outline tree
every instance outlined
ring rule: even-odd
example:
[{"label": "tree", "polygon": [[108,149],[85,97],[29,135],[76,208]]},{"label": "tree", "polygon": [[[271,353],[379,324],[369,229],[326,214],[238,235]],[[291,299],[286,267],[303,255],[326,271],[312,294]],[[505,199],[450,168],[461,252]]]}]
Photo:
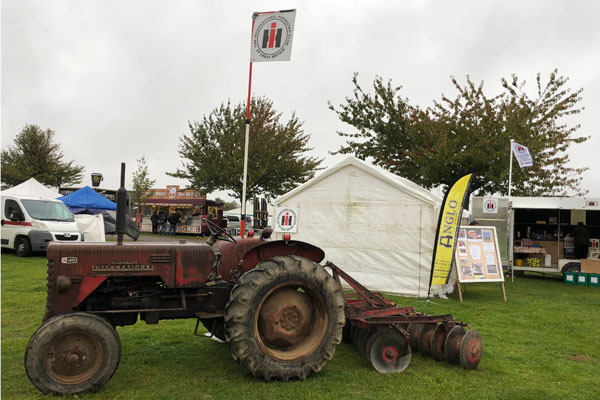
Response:
[{"label": "tree", "polygon": [[462,175],[474,171],[475,177],[471,188],[474,192],[507,194],[508,188],[510,138],[528,147],[534,160],[534,166],[521,170],[513,168],[513,195],[546,196],[566,195],[568,189],[580,193],[581,173],[588,168],[571,168],[567,166],[569,159],[566,152],[570,145],[586,141],[590,137],[573,137],[579,125],[569,127],[561,118],[579,113],[578,103],[582,89],[573,91],[565,86],[568,79],[558,75],[556,70],[551,73],[547,82],[543,85],[540,73],[537,77],[537,94],[532,98],[524,91],[525,83],[514,74],[510,80],[502,79],[503,92],[490,98],[483,93],[483,82],[476,86],[468,76],[464,87],[452,76],[452,82],[458,93],[454,100],[442,95],[441,101],[434,101],[433,107],[422,109],[399,96],[400,87],[393,87],[390,80],[385,85],[379,76],[373,82],[374,95],[364,92],[358,83],[358,74],[353,75],[354,95],[337,109],[329,103],[329,108],[338,114],[340,119],[356,128],[358,133],[337,132],[341,136],[349,139],[336,153],[353,154],[362,159],[372,158],[374,163],[428,188],[451,184]]},{"label": "tree", "polygon": [[66,186],[80,183],[83,178],[83,166],[74,165],[74,161],[62,162],[63,154],[58,143],[53,143],[53,137],[55,132],[49,129],[43,130],[38,126],[27,124],[14,139],[14,146],[10,146],[5,150],[1,150],[1,180],[4,185],[11,187],[19,184],[33,177],[42,184],[49,186],[57,186],[57,176],[61,176],[61,184]]},{"label": "tree", "polygon": [[[251,115],[247,189],[247,200],[259,194],[274,197],[284,193],[313,177],[322,160],[307,156],[309,135],[303,133],[301,121],[293,114],[287,123],[280,122],[281,114],[276,112],[271,101],[263,97],[251,99]],[[183,167],[168,175],[189,180],[191,189],[207,192],[218,190],[230,190],[228,194],[241,200],[242,194],[246,105],[241,103],[233,107],[229,101],[222,104],[199,122],[189,123],[190,134],[181,137],[178,151],[182,161]]]},{"label": "tree", "polygon": [[233,201],[226,201],[219,197],[218,196],[215,200],[215,201],[224,203],[223,204],[223,210],[226,211],[227,211],[240,207],[240,206],[237,202]]},{"label": "tree", "polygon": [[154,191],[150,189],[152,188],[156,181],[149,178],[149,172],[145,156],[143,156],[137,160],[137,169],[132,176],[132,185],[133,191],[132,202],[139,204],[139,209],[141,212],[141,207],[146,203],[148,199],[154,195]]}]

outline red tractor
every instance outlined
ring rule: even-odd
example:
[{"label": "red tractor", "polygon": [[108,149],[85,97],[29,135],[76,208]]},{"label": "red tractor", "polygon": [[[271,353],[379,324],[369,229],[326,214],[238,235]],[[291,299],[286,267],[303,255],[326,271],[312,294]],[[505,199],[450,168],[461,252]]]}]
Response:
[{"label": "red tractor", "polygon": [[[331,275],[321,264],[325,252],[311,244],[290,240],[268,240],[271,230],[266,228],[260,237],[234,238],[209,220],[204,220],[212,232],[206,243],[123,243],[121,233],[117,243],[70,243],[54,242],[48,247],[47,300],[43,323],[30,340],[25,353],[25,369],[30,380],[42,393],[69,394],[92,392],[102,387],[115,372],[120,361],[121,343],[114,327],[135,324],[139,318],[151,325],[165,319],[196,318],[215,336],[227,342],[233,357],[254,376],[266,380],[304,379],[313,372],[319,372],[343,338],[354,343],[380,372],[401,372],[407,367],[412,351],[418,350],[439,360],[460,363],[466,368],[475,369],[481,356],[481,339],[475,330],[466,331],[467,324],[453,320],[451,315],[431,316],[416,312],[409,307],[400,308],[378,294],[371,293],[330,262]],[[118,231],[123,232],[124,208],[120,195],[117,222]],[[356,290],[354,294],[343,294],[340,277]]]},{"label": "red tractor", "polygon": [[323,251],[309,244],[296,241],[267,241],[268,229],[258,238],[235,239],[211,221],[205,220],[212,233],[206,243],[147,243],[143,244],[85,243],[70,244],[52,243],[48,249],[48,293],[43,325],[33,335],[27,347],[25,361],[26,372],[32,383],[43,393],[61,394],[90,392],[99,389],[110,379],[119,364],[121,347],[115,326],[136,324],[138,317],[149,324],[156,324],[162,319],[197,318],[217,338],[229,341],[232,357],[255,376],[265,379],[303,379],[313,372],[318,372],[327,360],[332,358],[337,344],[341,341],[344,324],[344,295],[341,288],[319,263],[324,257]]}]

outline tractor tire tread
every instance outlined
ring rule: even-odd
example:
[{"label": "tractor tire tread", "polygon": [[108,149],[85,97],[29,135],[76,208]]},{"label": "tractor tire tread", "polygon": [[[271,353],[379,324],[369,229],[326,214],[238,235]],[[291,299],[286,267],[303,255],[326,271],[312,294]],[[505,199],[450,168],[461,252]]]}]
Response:
[{"label": "tractor tire tread", "polygon": [[[305,379],[314,372],[320,372],[326,361],[334,357],[335,347],[342,340],[342,329],[345,323],[343,291],[322,266],[307,259],[296,256],[278,256],[266,261],[261,262],[253,269],[244,274],[232,291],[229,302],[225,309],[225,336],[229,344],[232,357],[251,374],[266,381],[275,380]],[[269,289],[291,280],[302,280],[304,284],[321,294],[325,300],[328,316],[328,322],[325,336],[315,351],[300,360],[288,362],[279,361],[269,357],[260,349],[254,336],[253,324],[256,307]]]}]

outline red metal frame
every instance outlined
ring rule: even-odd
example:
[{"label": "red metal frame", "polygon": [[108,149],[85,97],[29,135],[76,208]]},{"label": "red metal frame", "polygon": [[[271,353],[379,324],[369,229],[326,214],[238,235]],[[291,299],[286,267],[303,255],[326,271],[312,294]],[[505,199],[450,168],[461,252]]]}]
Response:
[{"label": "red metal frame", "polygon": [[325,266],[331,269],[334,278],[339,285],[342,286],[342,279],[353,288],[354,292],[345,294],[345,314],[352,324],[363,327],[367,327],[371,325],[378,326],[387,326],[397,330],[408,338],[409,334],[398,324],[420,323],[425,324],[443,323],[451,327],[458,325],[470,327],[469,325],[461,321],[455,321],[451,314],[435,315],[433,316],[414,311],[413,307],[399,307],[391,301],[384,298],[381,294],[372,292],[334,264],[328,261]]}]

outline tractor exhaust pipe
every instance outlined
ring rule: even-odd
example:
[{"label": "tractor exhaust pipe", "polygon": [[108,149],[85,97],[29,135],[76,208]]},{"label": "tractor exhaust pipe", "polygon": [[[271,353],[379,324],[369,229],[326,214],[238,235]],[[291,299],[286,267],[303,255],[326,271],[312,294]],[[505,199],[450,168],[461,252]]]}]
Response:
[{"label": "tractor exhaust pipe", "polygon": [[120,186],[117,192],[117,204],[116,221],[117,241],[117,245],[122,245],[123,241],[123,235],[125,231],[127,200],[127,191],[125,188],[125,163],[121,163],[121,167]]}]

